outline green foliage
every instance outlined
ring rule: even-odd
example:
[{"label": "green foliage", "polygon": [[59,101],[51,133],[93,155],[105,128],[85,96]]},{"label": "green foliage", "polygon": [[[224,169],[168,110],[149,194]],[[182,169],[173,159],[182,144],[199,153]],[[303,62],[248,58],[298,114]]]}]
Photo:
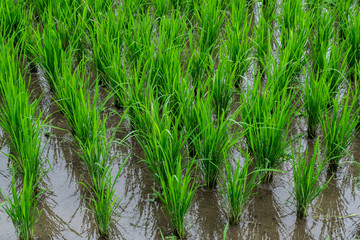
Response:
[{"label": "green foliage", "polygon": [[304,154],[301,153],[301,145],[300,143],[297,155],[293,149],[292,150],[294,184],[293,195],[295,199],[294,205],[296,206],[297,216],[298,218],[302,218],[306,217],[307,211],[310,205],[321,193],[327,186],[331,178],[325,183],[321,184],[318,183],[324,168],[326,164],[326,159],[322,159],[320,154],[320,146],[319,139],[317,139],[312,156],[310,157],[308,146]]},{"label": "green foliage", "polygon": [[242,94],[241,98],[242,102],[240,109],[240,113],[243,124],[245,139],[250,152],[255,160],[254,162],[258,169],[263,169],[266,176],[263,180],[265,182],[270,182],[272,178],[272,172],[266,170],[269,169],[276,169],[282,162],[286,160],[286,152],[292,141],[289,137],[289,129],[290,125],[293,120],[296,108],[292,106],[295,98],[293,94],[287,95],[286,91],[279,92],[275,91],[273,86],[271,83],[263,90],[260,86],[261,80],[261,76],[258,75],[252,89]]},{"label": "green foliage", "polygon": [[350,99],[358,96],[356,91],[355,95],[352,91],[348,91],[348,92],[344,99],[340,99],[340,97],[334,98],[332,103],[333,109],[325,112],[324,116],[321,120],[321,124],[324,137],[325,147],[326,156],[329,163],[329,169],[331,172],[335,172],[340,164],[340,159],[344,157],[347,153],[347,149],[352,143],[355,137],[355,131],[357,127],[359,121],[358,114],[359,109],[356,109],[357,102]]},{"label": "green foliage", "polygon": [[2,196],[6,201],[0,204],[10,218],[16,230],[16,233],[19,239],[33,239],[34,235],[34,230],[37,222],[40,217],[42,210],[39,211],[37,208],[37,204],[40,196],[43,192],[35,193],[36,187],[40,178],[34,178],[33,174],[27,171],[26,171],[24,175],[24,179],[20,193],[17,192],[15,180],[15,171],[13,171],[11,186],[12,195],[5,196],[4,192],[1,192]]},{"label": "green foliage", "polygon": [[238,160],[235,162],[235,166],[233,171],[232,166],[230,159],[225,160],[225,172],[223,178],[223,182],[220,189],[224,199],[225,203],[225,210],[228,216],[230,224],[235,225],[239,224],[241,218],[245,212],[248,205],[251,197],[257,192],[257,188],[261,180],[260,175],[262,174],[258,171],[251,172],[249,168],[251,164],[251,158],[249,152],[244,152],[245,161],[242,167],[240,161],[240,155]]},{"label": "green foliage", "polygon": [[190,159],[184,171],[183,169],[182,164],[183,161],[181,157],[180,157],[175,160],[176,162],[176,167],[172,168],[169,161],[165,161],[164,167],[165,171],[165,175],[160,178],[160,184],[162,192],[155,190],[157,195],[163,204],[164,204],[165,210],[170,219],[174,233],[182,239],[186,237],[186,232],[185,217],[193,201],[194,196],[196,191],[198,187],[198,183],[191,177],[192,173],[195,163],[194,159]]}]

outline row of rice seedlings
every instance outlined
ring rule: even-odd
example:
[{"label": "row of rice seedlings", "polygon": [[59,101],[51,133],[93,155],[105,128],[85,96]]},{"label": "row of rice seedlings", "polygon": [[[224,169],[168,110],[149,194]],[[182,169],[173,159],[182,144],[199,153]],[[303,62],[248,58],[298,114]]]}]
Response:
[{"label": "row of rice seedlings", "polygon": [[332,100],[332,107],[333,107],[331,111],[326,111],[323,118],[321,118],[321,125],[324,137],[325,147],[325,152],[327,159],[329,163],[329,172],[335,172],[340,164],[340,159],[347,155],[347,149],[352,143],[355,137],[355,131],[357,128],[359,120],[358,113],[359,109],[356,108],[358,102],[351,99],[358,99],[358,93],[356,90],[354,94],[354,92],[349,90],[345,97],[342,99],[338,96]]},{"label": "row of rice seedlings", "polygon": [[326,165],[327,161],[321,157],[320,149],[321,145],[318,138],[317,140],[311,157],[309,157],[309,148],[307,147],[304,154],[301,153],[301,143],[298,149],[298,153],[296,154],[293,148],[291,152],[293,161],[292,163],[293,167],[293,172],[294,184],[293,195],[295,200],[294,204],[296,207],[297,218],[302,218],[306,217],[307,211],[310,205],[321,193],[327,186],[332,177],[330,177],[324,184],[319,184],[320,178],[323,171]]},{"label": "row of rice seedlings", "polygon": [[290,125],[293,120],[297,109],[293,106],[296,94],[291,94],[287,95],[287,91],[277,92],[271,83],[272,79],[268,80],[268,83],[264,90],[261,87],[261,77],[259,74],[255,79],[254,86],[241,96],[242,104],[239,109],[243,124],[243,128],[248,130],[244,134],[249,151],[255,159],[254,163],[259,169],[263,169],[266,175],[262,182],[270,182],[272,179],[272,172],[265,169],[276,169],[282,162],[286,160],[286,151],[294,139],[290,139],[289,132]]},{"label": "row of rice seedlings", "polygon": [[91,182],[82,182],[93,196],[89,201],[89,210],[93,213],[99,232],[103,236],[108,236],[109,232],[110,224],[113,220],[114,213],[119,205],[118,198],[115,194],[116,189],[115,184],[123,167],[121,166],[114,178],[111,173],[111,165],[115,158],[111,155],[110,150],[115,142],[114,138],[116,130],[107,138],[106,125],[107,117],[102,114],[107,98],[100,102],[98,79],[95,79],[93,95],[92,93],[86,68],[86,61],[80,63],[73,72],[71,62],[63,62],[61,80],[54,86],[56,95],[58,99],[57,104],[66,117],[71,128],[72,133],[81,151],[79,155],[86,164],[91,178]]},{"label": "row of rice seedlings", "polygon": [[250,202],[250,198],[257,193],[257,188],[261,181],[261,170],[257,170],[253,171],[250,170],[252,162],[251,156],[248,152],[244,152],[245,161],[241,167],[240,157],[241,159],[241,154],[239,155],[239,159],[235,162],[235,166],[233,170],[229,155],[225,161],[225,171],[222,177],[224,182],[220,184],[220,190],[224,200],[225,204],[225,210],[229,219],[230,225],[237,225],[240,221],[246,210],[248,205]]},{"label": "row of rice seedlings", "polygon": [[[2,191],[2,194],[6,201],[1,204],[5,211],[11,219],[16,230],[17,236],[21,239],[33,239],[33,234],[37,220],[38,220],[42,211],[38,211],[37,204],[40,196],[43,192],[39,186],[41,180],[47,172],[46,161],[42,155],[45,146],[42,146],[41,138],[46,125],[46,119],[42,119],[43,113],[39,108],[39,103],[40,99],[33,101],[30,100],[30,92],[20,72],[21,59],[17,56],[18,52],[21,56],[21,48],[20,43],[14,44],[15,34],[6,39],[0,36],[0,90],[2,102],[0,109],[0,125],[8,136],[8,143],[12,152],[8,156],[12,164],[12,171],[11,194],[7,197]],[[20,192],[16,189],[15,176],[22,178],[22,189]]]}]

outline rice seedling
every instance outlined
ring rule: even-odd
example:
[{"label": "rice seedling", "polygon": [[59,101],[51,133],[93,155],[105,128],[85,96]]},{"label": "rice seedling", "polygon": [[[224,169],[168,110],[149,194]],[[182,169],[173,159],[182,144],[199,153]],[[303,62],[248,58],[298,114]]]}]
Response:
[{"label": "rice seedling", "polygon": [[[89,209],[94,216],[100,235],[104,237],[108,237],[109,235],[110,225],[113,219],[113,217],[120,203],[119,196],[115,196],[116,187],[116,183],[119,176],[127,160],[127,157],[119,169],[114,179],[111,174],[111,169],[110,164],[113,160],[107,163],[104,168],[100,176],[91,175],[92,179],[92,184],[88,184],[82,183],[92,194],[89,204]],[[109,149],[105,143],[105,149],[107,149],[107,154]]]},{"label": "rice seedling", "polygon": [[333,99],[332,103],[333,109],[325,112],[323,118],[321,118],[321,124],[324,137],[325,147],[325,151],[327,159],[329,163],[329,171],[334,173],[337,169],[340,164],[340,159],[344,157],[347,153],[347,149],[352,143],[355,137],[355,131],[357,127],[359,121],[358,114],[359,109],[356,109],[357,102],[351,100],[351,96],[355,96],[354,100],[358,96],[357,92],[348,91],[347,95],[341,100],[339,96]]},{"label": "rice seedling", "polygon": [[323,112],[327,110],[327,105],[330,99],[330,86],[327,82],[328,73],[322,74],[320,78],[319,75],[312,77],[312,74],[305,71],[305,82],[302,88],[302,93],[304,108],[304,113],[308,127],[307,132],[308,138],[312,139],[316,137],[317,133],[317,129],[320,123],[320,119],[322,118]]},{"label": "rice seedling", "polygon": [[294,101],[294,94],[287,95],[286,91],[279,92],[274,90],[270,81],[269,85],[263,90],[260,86],[261,82],[261,76],[257,75],[253,88],[245,93],[241,95],[242,104],[239,110],[245,131],[244,136],[250,153],[255,159],[254,164],[260,169],[264,169],[265,176],[262,181],[266,183],[272,181],[272,173],[266,169],[276,169],[280,164],[286,160],[286,151],[294,139],[289,139],[289,126],[293,120],[297,110],[292,106]]},{"label": "rice seedling", "polygon": [[211,95],[213,99],[213,107],[219,119],[223,114],[225,118],[229,115],[230,108],[233,102],[234,84],[234,74],[236,73],[231,71],[231,64],[224,59],[219,65],[215,75],[212,79],[211,89],[212,93]]},{"label": "rice seedling", "polygon": [[[292,87],[297,83],[298,75],[299,75],[304,64],[304,48],[306,45],[307,39],[310,33],[309,31],[305,30],[290,30],[286,33],[287,37],[281,37],[284,41],[284,45],[279,57],[278,63],[276,58],[270,57],[274,69],[267,68],[267,75],[270,81],[273,81],[275,90],[280,92],[285,89]],[[272,73],[270,72],[272,69]]]},{"label": "rice seedling", "polygon": [[24,26],[24,19],[23,15],[25,15],[25,5],[23,1],[17,1],[17,2],[10,0],[5,0],[0,2],[0,32],[2,36],[10,36],[14,34],[20,34],[21,31]]},{"label": "rice seedling", "polygon": [[342,39],[346,39],[346,35],[347,31],[346,30],[347,26],[351,23],[353,19],[352,20],[353,13],[352,6],[354,2],[353,0],[344,0],[342,1],[336,1],[334,4],[334,14],[336,14],[338,27],[339,29],[339,37]]},{"label": "rice seedling", "polygon": [[217,0],[212,0],[208,1],[206,0],[202,0],[200,4],[195,4],[195,15],[198,22],[200,26],[198,28],[199,34],[199,38],[198,40],[201,53],[202,52],[206,52],[212,54],[216,47],[218,42],[218,37],[220,33],[221,27],[224,21],[225,16],[221,8],[221,1]]},{"label": "rice seedling", "polygon": [[212,96],[207,96],[209,97],[205,100],[198,98],[195,104],[196,121],[199,127],[198,134],[195,138],[193,143],[196,149],[197,157],[199,160],[200,169],[206,188],[212,189],[217,186],[219,176],[225,160],[225,156],[224,153],[228,152],[231,147],[237,142],[237,138],[230,131],[234,122],[231,118],[225,118],[224,112],[213,124],[211,106]]},{"label": "rice seedling", "polygon": [[354,70],[355,66],[360,60],[360,37],[358,33],[359,33],[360,29],[360,12],[358,9],[358,11],[354,13],[351,17],[353,21],[350,21],[347,26],[346,37],[347,46],[350,50],[349,56],[348,57],[349,73],[352,80],[354,80]]},{"label": "rice seedling", "polygon": [[189,161],[184,171],[182,165],[183,161],[181,157],[176,159],[176,167],[172,168],[169,161],[165,161],[164,166],[165,172],[165,176],[160,177],[160,183],[162,192],[155,190],[156,194],[164,205],[165,211],[170,219],[174,233],[181,239],[184,239],[186,235],[185,217],[193,201],[194,196],[196,191],[198,187],[198,183],[191,177],[191,174],[194,169],[195,163],[194,159],[190,159],[190,163]]},{"label": "rice seedling", "polygon": [[[155,181],[160,183],[162,179],[166,179],[166,171],[175,171],[178,163],[178,159],[182,156],[182,150],[187,140],[187,137],[180,127],[180,118],[172,117],[171,110],[166,108],[169,106],[167,101],[162,109],[156,100],[148,106],[150,107],[143,110],[136,110],[142,112],[138,113],[143,115],[144,122],[139,123],[145,125],[138,133],[139,134],[138,139],[139,143],[143,149],[145,154],[145,161],[153,175]],[[169,170],[164,167],[169,166]],[[161,110],[163,114],[159,114]]]},{"label": "rice seedling", "polygon": [[321,146],[318,139],[317,139],[312,156],[309,158],[309,150],[307,146],[306,150],[304,154],[301,153],[301,143],[299,146],[297,155],[293,149],[292,150],[294,184],[293,195],[295,200],[294,204],[296,207],[297,218],[302,218],[306,217],[309,206],[321,193],[327,186],[331,178],[329,178],[326,182],[322,184],[318,183],[321,175],[326,165],[326,159],[322,159],[320,151]]},{"label": "rice seedling", "polygon": [[44,71],[45,75],[51,90],[55,92],[55,86],[57,82],[61,76],[61,68],[62,62],[66,59],[70,58],[69,53],[71,51],[66,51],[66,47],[64,42],[60,35],[56,30],[56,25],[54,21],[51,17],[47,17],[44,21],[48,21],[47,22],[41,34],[39,28],[33,31],[32,33],[34,37],[35,45],[31,46],[30,53],[35,57],[35,61],[39,64],[40,68]]},{"label": "rice seedling", "polygon": [[225,26],[227,36],[223,43],[223,48],[227,53],[228,58],[232,63],[232,68],[234,72],[235,76],[236,85],[239,87],[241,79],[244,78],[244,75],[248,68],[251,62],[252,45],[250,41],[250,32],[251,30],[252,14],[248,20],[249,11],[248,10],[245,12],[238,8],[234,0],[231,5],[232,7],[232,13],[230,21]]},{"label": "rice seedling", "polygon": [[264,70],[266,65],[265,61],[265,57],[269,54],[271,53],[271,47],[272,29],[270,25],[263,15],[265,14],[261,14],[257,25],[254,29],[252,40],[254,44],[256,51],[255,55],[260,73]]},{"label": "rice seedling", "polygon": [[282,22],[283,28],[287,29],[288,30],[293,30],[297,28],[300,23],[304,20],[304,17],[305,13],[303,9],[303,5],[301,0],[295,0],[293,1],[285,1],[281,4],[282,8],[282,18],[283,16]]},{"label": "rice seedling", "polygon": [[240,167],[240,155],[238,160],[235,163],[235,167],[232,171],[232,165],[229,157],[225,162],[225,172],[223,177],[223,183],[221,183],[221,193],[225,202],[225,210],[227,214],[231,225],[238,225],[243,215],[244,214],[252,196],[257,193],[257,188],[261,180],[259,171],[250,171],[249,167],[251,166],[251,158],[249,152],[244,152],[245,161],[242,167]]},{"label": "rice seedling", "polygon": [[[136,66],[139,59],[147,59],[153,57],[149,52],[148,46],[151,46],[153,37],[153,30],[155,21],[153,15],[150,15],[149,10],[144,16],[136,17],[138,16],[132,17],[128,20],[128,26],[125,30],[124,37],[124,41],[126,48],[126,55],[127,63],[131,66]],[[141,58],[139,57],[144,54],[148,54],[146,58]]]},{"label": "rice seedling", "polygon": [[125,20],[123,15],[119,14],[116,16],[114,12],[109,12],[105,21],[99,21],[99,28],[90,29],[90,36],[92,43],[94,66],[100,75],[100,79],[103,84],[109,86],[114,94],[116,107],[122,108],[127,105],[127,74],[124,67],[123,46],[124,22]]},{"label": "rice seedling", "polygon": [[319,74],[323,71],[326,66],[328,52],[331,45],[331,40],[334,35],[333,25],[334,23],[334,19],[330,12],[323,12],[320,7],[314,17],[314,33],[312,36],[312,48],[313,50],[311,55],[312,59],[313,69],[314,74]]},{"label": "rice seedling", "polygon": [[41,214],[42,210],[38,211],[37,204],[40,196],[44,191],[37,193],[35,193],[36,186],[40,178],[36,178],[33,174],[27,171],[25,172],[21,190],[20,193],[17,192],[15,180],[15,170],[13,170],[11,185],[11,193],[8,197],[1,190],[2,197],[6,199],[6,201],[0,204],[6,213],[10,218],[14,226],[17,235],[19,239],[34,239],[34,230],[39,219]]},{"label": "rice seedling", "polygon": [[155,9],[155,15],[159,18],[163,17],[161,16],[166,16],[169,10],[170,6],[170,1],[168,0],[151,0],[151,2]]}]

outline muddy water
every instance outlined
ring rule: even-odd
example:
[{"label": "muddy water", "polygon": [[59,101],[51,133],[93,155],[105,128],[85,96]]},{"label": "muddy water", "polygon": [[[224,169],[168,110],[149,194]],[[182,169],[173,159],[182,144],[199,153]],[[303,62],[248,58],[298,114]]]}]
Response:
[{"label": "muddy water", "polygon": [[[281,166],[285,173],[276,173],[273,183],[261,186],[258,193],[253,199],[239,226],[230,226],[227,235],[227,239],[327,239],[352,239],[357,236],[360,223],[360,215],[346,217],[353,214],[360,213],[360,192],[356,185],[358,173],[352,165],[345,163],[329,186],[311,206],[308,217],[298,222],[294,206],[290,203],[294,200],[289,192],[292,188],[292,169],[289,161]],[[44,155],[48,159],[52,169],[45,178],[43,184],[48,190],[41,198],[39,206],[43,211],[37,225],[35,233],[37,239],[99,239],[92,216],[86,209],[87,190],[79,183],[87,179],[86,167],[77,154],[77,149],[64,116],[59,112],[51,94],[41,78],[33,75],[32,85],[35,95],[45,92],[42,102],[42,107],[47,115],[51,115],[52,124],[58,128],[49,129],[50,133],[48,137],[43,136],[43,144],[48,142]],[[131,147],[116,146],[112,149],[113,153],[125,155],[132,153],[117,183],[117,193],[122,199],[119,211],[119,221],[111,228],[111,239],[161,239],[161,231],[165,236],[171,234],[170,224],[159,202],[154,200],[153,183],[145,167],[139,160],[144,155],[136,141],[130,138],[127,142]],[[201,188],[196,192],[195,200],[187,216],[189,233],[188,239],[222,239],[223,233],[227,220],[222,208],[222,200],[218,190],[211,191]],[[11,175],[8,169],[8,160],[5,154],[9,153],[9,148],[3,143],[0,158],[0,187],[8,194],[10,190]],[[3,210],[0,210],[0,239],[16,239],[15,231],[11,222]],[[304,121],[299,120],[293,124],[292,131],[293,136],[307,130]],[[353,158],[357,161],[360,156],[360,137],[356,137],[353,148]],[[109,128],[116,126],[120,118],[114,114],[109,121]],[[118,137],[124,137],[129,130],[125,120],[121,127],[123,131]],[[315,144],[304,137],[300,139],[303,146]],[[114,172],[119,168],[122,162],[121,158],[114,163]],[[321,181],[326,181],[325,175]],[[3,132],[0,136],[4,139]]]}]

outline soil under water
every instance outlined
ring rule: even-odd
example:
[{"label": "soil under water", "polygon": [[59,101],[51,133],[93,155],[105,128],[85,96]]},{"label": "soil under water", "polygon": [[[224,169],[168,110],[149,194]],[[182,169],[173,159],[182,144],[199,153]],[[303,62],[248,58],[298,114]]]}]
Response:
[{"label": "soil under water", "polygon": [[[236,226],[230,226],[227,235],[227,239],[328,239],[353,239],[357,237],[360,224],[360,196],[360,187],[357,186],[359,173],[353,165],[345,162],[351,160],[348,156],[342,160],[343,165],[330,183],[328,187],[311,205],[306,219],[297,221],[295,207],[291,204],[294,200],[291,195],[292,187],[292,169],[290,161],[282,164],[281,168],[286,173],[275,173],[273,184],[261,185],[258,193],[253,199],[240,224]],[[80,182],[88,180],[86,167],[78,155],[74,139],[70,133],[65,117],[59,112],[50,92],[40,74],[31,75],[31,86],[35,97],[44,92],[42,100],[42,108],[45,112],[45,116],[51,115],[51,122],[56,128],[49,129],[49,133],[43,137],[43,144],[48,143],[43,158],[48,158],[51,168],[42,185],[49,190],[39,200],[39,208],[43,210],[35,232],[36,239],[99,239],[93,217],[86,208],[86,198],[88,194]],[[139,161],[143,155],[141,148],[134,139],[130,137],[127,141],[130,147],[116,146],[112,149],[114,154],[131,155],[125,166],[116,186],[117,190],[116,194],[120,196],[121,200],[119,221],[111,228],[110,239],[161,239],[161,230],[164,236],[169,236],[171,232],[170,224],[160,204],[154,197],[153,182],[144,164]],[[194,202],[187,216],[189,233],[187,239],[222,239],[227,220],[222,208],[221,195],[217,189],[211,191],[200,187],[195,196]],[[2,140],[2,145],[0,157],[0,187],[7,195],[10,191],[11,173],[6,155],[10,150]],[[12,223],[3,210],[0,210],[0,239],[16,239],[15,230]],[[293,124],[292,131],[293,136],[306,132],[305,122],[300,118]],[[354,161],[358,161],[360,157],[360,137],[357,135],[351,150]],[[125,120],[120,127],[124,131],[117,137],[122,138],[131,131]],[[113,115],[109,121],[109,129],[116,126],[121,118],[117,115]],[[314,145],[304,136],[300,139],[304,150],[307,144]],[[114,172],[119,168],[122,162],[121,158],[113,164]],[[5,136],[1,131],[0,135],[4,141]],[[325,175],[321,181],[326,181]],[[109,107],[108,111],[115,110]]]}]

